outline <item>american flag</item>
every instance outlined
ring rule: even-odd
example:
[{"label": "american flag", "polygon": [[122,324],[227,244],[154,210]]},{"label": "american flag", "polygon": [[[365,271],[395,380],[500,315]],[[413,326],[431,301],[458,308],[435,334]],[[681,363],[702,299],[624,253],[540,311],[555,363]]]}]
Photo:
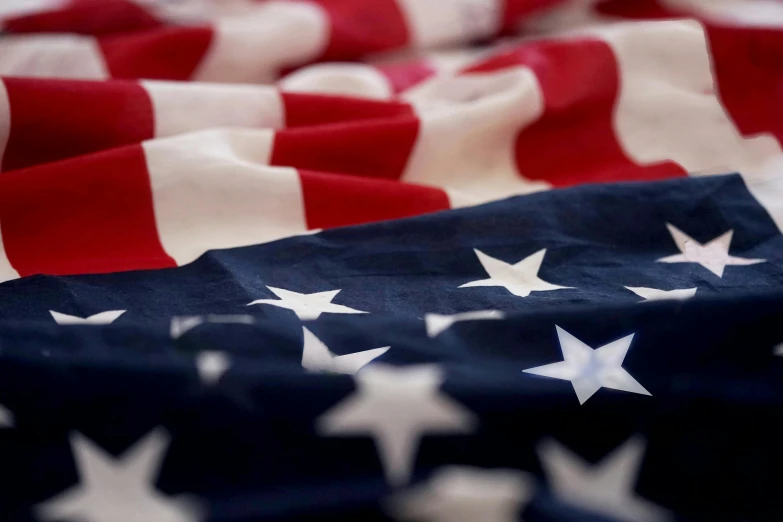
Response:
[{"label": "american flag", "polygon": [[780,522],[783,511],[783,213],[783,1],[748,0],[3,0],[0,11],[0,520],[32,522],[560,522]]}]

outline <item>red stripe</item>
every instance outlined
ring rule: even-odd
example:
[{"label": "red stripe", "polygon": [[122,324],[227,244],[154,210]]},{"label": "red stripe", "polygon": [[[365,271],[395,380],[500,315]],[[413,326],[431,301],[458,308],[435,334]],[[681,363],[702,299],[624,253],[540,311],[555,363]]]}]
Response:
[{"label": "red stripe", "polygon": [[166,28],[124,35],[100,38],[99,42],[109,71],[114,78],[134,78],[177,80],[188,80],[201,62],[213,38],[213,28],[204,27],[188,27]]},{"label": "red stripe", "polygon": [[272,165],[287,166],[310,170],[398,180],[406,165],[417,136],[419,127],[419,119],[411,117],[405,118],[399,118],[286,130],[276,134],[272,156],[270,160]]},{"label": "red stripe", "polygon": [[516,141],[516,161],[520,173],[527,178],[546,181],[555,186],[565,186],[582,183],[627,180],[650,180],[681,176],[685,174],[682,168],[671,161],[641,168],[626,157],[615,136],[613,125],[613,110],[620,88],[616,59],[610,47],[600,40],[580,39],[559,41],[543,41],[525,44],[469,68],[473,72],[490,71],[517,65],[527,66],[535,72],[545,100],[545,109],[541,118],[520,132]]},{"label": "red stripe", "polygon": [[41,273],[55,275],[108,272],[136,269],[145,269],[175,266],[174,261],[164,252],[157,235],[151,191],[144,155],[140,144],[4,174],[0,178],[0,222],[5,251],[13,267],[23,276]]},{"label": "red stripe", "polygon": [[437,72],[431,64],[425,59],[422,59],[409,62],[379,65],[375,66],[383,75],[387,77],[392,86],[395,93],[401,92],[437,74]]},{"label": "red stripe", "polygon": [[19,33],[75,33],[99,36],[122,32],[146,30],[161,26],[161,22],[134,2],[127,0],[72,0],[67,5],[56,9],[33,13],[6,19],[3,22],[3,29],[8,32]]},{"label": "red stripe", "polygon": [[449,209],[449,201],[445,192],[439,189],[392,181],[361,178],[342,175],[300,171],[300,175],[305,206],[307,225],[310,229],[329,228],[402,218]]},{"label": "red stripe", "polygon": [[[747,137],[766,132],[773,133],[779,143],[783,143],[783,97],[780,80],[783,75],[783,31],[775,28],[728,26],[711,23],[703,23],[711,51],[715,78],[722,103],[742,135]],[[698,18],[695,13],[662,5],[658,0],[642,0],[631,3],[621,0],[604,0],[595,7],[598,11],[604,14],[632,19],[666,19],[686,17]]]},{"label": "red stripe", "polygon": [[350,60],[372,53],[406,47],[409,41],[408,31],[404,17],[395,0],[312,0],[327,12],[331,28],[328,46],[318,61]]},{"label": "red stripe", "polygon": [[145,90],[134,82],[100,82],[6,78],[4,82],[7,90],[11,116],[11,128],[2,166],[4,171],[55,161],[131,143],[135,143],[152,137],[154,130],[154,118],[150,101]]},{"label": "red stripe", "polygon": [[395,102],[379,101],[356,98],[310,94],[290,93],[283,92],[282,97],[285,109],[285,123],[287,127],[297,127],[327,124],[331,123],[401,117],[411,117],[415,114],[409,104]]},{"label": "red stripe", "polygon": [[676,10],[662,4],[656,0],[635,0],[631,2],[624,0],[601,0],[593,7],[597,12],[605,15],[631,19],[667,19],[691,15],[684,10]]},{"label": "red stripe", "polygon": [[721,100],[743,136],[751,136],[764,132],[772,132],[779,142],[783,144],[783,93],[781,79],[783,75],[783,31],[778,29],[730,27],[721,27],[709,25],[706,30],[713,57],[713,66]]}]

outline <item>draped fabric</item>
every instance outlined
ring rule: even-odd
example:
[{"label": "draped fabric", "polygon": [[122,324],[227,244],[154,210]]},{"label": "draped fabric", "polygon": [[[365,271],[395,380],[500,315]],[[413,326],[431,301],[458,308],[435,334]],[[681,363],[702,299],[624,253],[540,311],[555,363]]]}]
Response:
[{"label": "draped fabric", "polygon": [[0,8],[0,519],[11,521],[111,522],[404,521],[437,522],[772,522],[781,520],[783,388],[783,235],[783,4],[774,0],[5,0]]}]

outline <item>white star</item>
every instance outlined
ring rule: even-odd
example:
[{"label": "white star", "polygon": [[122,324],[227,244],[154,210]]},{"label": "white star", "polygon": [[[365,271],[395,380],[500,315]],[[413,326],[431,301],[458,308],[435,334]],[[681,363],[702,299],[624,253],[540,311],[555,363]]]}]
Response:
[{"label": "white star", "polygon": [[677,246],[681,253],[661,258],[657,262],[672,263],[697,263],[721,278],[725,268],[729,265],[751,265],[767,261],[763,259],[742,258],[729,255],[729,251],[733,233],[732,229],[703,245],[690,237],[672,225],[668,223],[666,225]]},{"label": "white star", "polygon": [[177,339],[194,328],[204,323],[204,316],[193,316],[175,317],[177,316],[171,318],[170,329],[170,337],[173,339]]},{"label": "white star", "polygon": [[427,335],[432,339],[447,329],[456,322],[461,321],[477,320],[498,319],[502,319],[504,316],[503,312],[495,310],[483,310],[456,314],[452,315],[445,315],[430,313],[425,315],[424,319],[426,324]]},{"label": "white star", "polygon": [[106,311],[83,318],[50,310],[50,314],[57,323],[61,325],[75,325],[79,324],[102,325],[110,324],[127,311],[125,310],[118,310]]},{"label": "white star", "polygon": [[189,331],[198,326],[205,323],[230,324],[254,324],[254,317],[246,314],[226,315],[214,315],[210,314],[205,316],[178,316],[172,317],[170,325],[170,335],[173,339],[177,339]]},{"label": "white star", "polygon": [[475,430],[478,421],[472,412],[438,390],[444,379],[441,369],[435,366],[423,365],[402,368],[376,363],[353,376],[357,387],[356,392],[339,403],[316,420],[316,428],[320,434],[328,436],[343,436],[366,435],[374,438],[388,482],[394,485],[406,484],[410,478],[420,439],[425,433],[448,434],[466,433]]},{"label": "white star", "polygon": [[342,305],[330,303],[341,290],[328,291],[310,294],[302,294],[288,290],[271,287],[267,287],[281,300],[267,299],[259,299],[248,304],[248,306],[256,304],[267,304],[289,309],[295,312],[298,317],[302,320],[316,319],[323,313],[358,314],[367,313],[367,312],[356,310]]},{"label": "white star", "polygon": [[302,366],[309,371],[316,372],[328,372],[344,374],[354,374],[375,359],[389,350],[389,346],[339,356],[332,353],[325,344],[321,341],[309,330],[303,327],[303,335],[304,341],[303,345]]},{"label": "white star", "polygon": [[454,466],[438,469],[426,484],[397,496],[393,501],[391,511],[396,520],[430,522],[517,522],[519,514],[530,500],[534,489],[532,476],[519,470],[507,469],[484,469]]},{"label": "white star", "polygon": [[621,366],[635,334],[629,335],[594,350],[558,326],[556,326],[557,333],[564,361],[523,370],[527,373],[571,381],[573,387],[580,403],[583,404],[602,387],[646,395],[652,395],[644,388]]},{"label": "white star", "polygon": [[626,286],[625,288],[633,292],[645,300],[640,302],[664,300],[686,300],[695,296],[697,288],[680,289],[670,290],[665,290],[643,287],[630,287]]},{"label": "white star", "polygon": [[538,274],[547,249],[540,250],[518,262],[513,265],[491,257],[478,250],[473,249],[490,278],[471,282],[462,285],[458,288],[473,287],[496,286],[505,287],[509,292],[520,297],[526,297],[533,291],[547,291],[570,288],[551,284],[539,278]]},{"label": "white star", "polygon": [[773,354],[777,356],[783,356],[783,344],[778,344],[780,345],[775,346],[773,350]]},{"label": "white star", "polygon": [[80,433],[73,434],[70,440],[80,480],[80,484],[35,507],[36,514],[43,520],[78,520],[84,522],[150,522],[192,522],[200,519],[196,506],[180,498],[171,498],[160,493],[154,485],[168,441],[168,435],[161,429],[153,431],[118,458],[109,455]]},{"label": "white star", "polygon": [[196,362],[199,375],[203,383],[209,385],[213,385],[217,383],[225,372],[230,368],[231,362],[226,353],[221,351],[202,351],[197,355]]},{"label": "white star", "polygon": [[12,413],[4,406],[0,404],[0,428],[9,428],[14,426],[14,417]]},{"label": "white star", "polygon": [[644,441],[639,437],[633,437],[596,464],[591,465],[551,438],[539,444],[538,453],[550,487],[556,495],[566,502],[626,522],[663,522],[671,519],[668,512],[659,506],[637,496],[634,491],[645,447]]}]

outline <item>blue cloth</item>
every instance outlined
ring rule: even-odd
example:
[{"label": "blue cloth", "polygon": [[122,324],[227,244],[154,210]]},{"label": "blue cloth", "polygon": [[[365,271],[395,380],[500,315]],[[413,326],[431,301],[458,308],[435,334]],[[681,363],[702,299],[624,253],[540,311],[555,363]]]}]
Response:
[{"label": "blue cloth", "polygon": [[[587,463],[597,463],[635,435],[647,444],[631,493],[668,511],[669,521],[780,521],[783,511],[783,358],[774,354],[783,337],[783,235],[736,174],[650,183],[592,185],[513,198],[481,206],[382,223],[333,230],[255,246],[209,252],[190,265],[175,269],[61,277],[33,276],[0,284],[0,402],[13,416],[13,425],[0,430],[0,520],[39,520],[33,508],[81,483],[70,436],[80,432],[109,455],[119,456],[154,429],[164,429],[171,440],[152,486],[168,497],[187,492],[200,500],[210,521],[392,521],[389,499],[426,482],[442,466],[518,469],[534,479],[536,492],[519,510],[520,521],[621,521],[617,516],[562,498],[543,469],[538,444],[553,438]],[[378,449],[370,436],[326,436],[315,428],[318,418],[357,391],[356,376],[309,372],[302,367],[303,325],[337,355],[390,346],[357,375],[379,365],[438,365],[444,377],[438,392],[473,413],[478,423],[470,433],[423,433],[408,483],[395,486],[386,479]],[[570,382],[523,371],[564,360],[557,326],[594,349],[635,334],[622,366],[651,396],[603,387],[581,405]],[[459,288],[468,282],[489,278],[473,249],[511,265],[546,247],[538,278],[565,288],[516,296],[501,286]],[[720,278],[698,263],[662,263],[655,260],[680,253],[665,223],[670,223],[703,244],[733,229],[729,254],[765,262],[727,267]],[[292,310],[251,301],[277,298],[268,286],[306,294],[340,289],[332,301],[368,314],[322,314],[317,320],[302,322]],[[434,337],[427,336],[425,314],[450,314],[489,309],[503,312],[503,319],[457,321]],[[205,384],[197,372],[196,357],[206,351],[224,352],[232,363],[216,384]],[[109,325],[57,325],[50,311],[84,318],[108,310],[127,310]],[[698,288],[693,299],[646,302],[625,286],[668,290]],[[209,315],[190,328],[172,335],[172,318]],[[246,314],[240,323],[220,316]]]}]

